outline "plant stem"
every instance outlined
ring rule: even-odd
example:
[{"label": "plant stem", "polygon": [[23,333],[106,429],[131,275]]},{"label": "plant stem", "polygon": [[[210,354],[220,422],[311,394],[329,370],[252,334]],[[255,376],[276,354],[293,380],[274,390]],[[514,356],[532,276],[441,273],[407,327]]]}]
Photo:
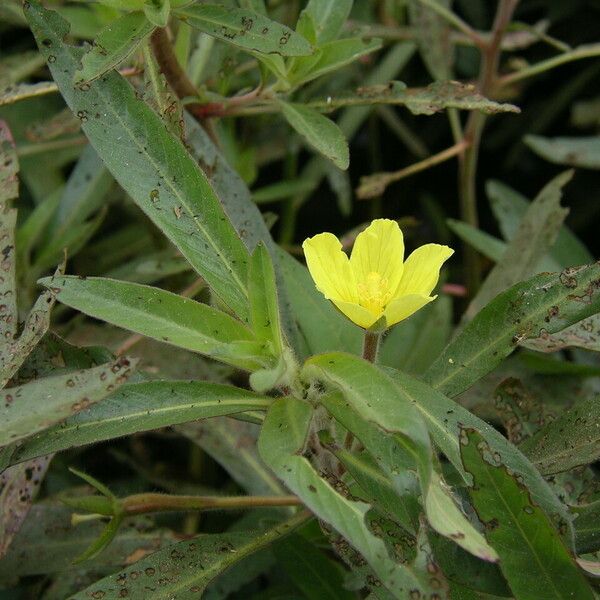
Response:
[{"label": "plant stem", "polygon": [[362,357],[366,360],[373,363],[376,361],[381,335],[380,333],[371,332],[367,330],[364,336]]},{"label": "plant stem", "polygon": [[200,511],[213,509],[222,510],[234,510],[263,507],[293,506],[301,505],[301,500],[295,496],[256,496],[222,497],[179,495],[173,495],[154,493],[143,493],[129,496],[121,500],[120,504],[125,516],[160,512],[181,511]]},{"label": "plant stem", "polygon": [[368,199],[374,197],[380,196],[388,185],[409,176],[441,163],[459,154],[465,150],[468,145],[466,140],[462,139],[458,143],[443,151],[395,172],[384,172],[362,177],[359,188],[355,191],[359,199]]},{"label": "plant stem", "polygon": [[549,59],[537,63],[510,74],[504,76],[498,79],[497,85],[504,87],[506,86],[570,62],[586,58],[596,57],[600,56],[600,44],[596,43],[582,46]]},{"label": "plant stem", "polygon": [[[461,215],[462,220],[474,227],[478,227],[478,218],[476,184],[477,169],[481,138],[485,122],[485,115],[479,112],[472,111],[469,117],[465,128],[464,139],[468,144],[460,159],[459,176],[459,188]],[[478,91],[486,98],[493,89],[496,79],[503,38],[519,0],[501,0],[498,5],[490,38],[486,42],[482,48],[481,65],[478,83]],[[464,250],[467,288],[470,296],[474,295],[480,283],[481,277],[481,266],[479,253],[466,242],[463,246]]]}]

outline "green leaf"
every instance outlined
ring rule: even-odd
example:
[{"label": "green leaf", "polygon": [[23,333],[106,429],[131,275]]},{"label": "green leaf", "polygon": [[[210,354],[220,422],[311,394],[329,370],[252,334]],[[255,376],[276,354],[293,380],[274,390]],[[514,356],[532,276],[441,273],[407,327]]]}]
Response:
[{"label": "green leaf", "polygon": [[362,331],[335,309],[333,305],[318,291],[307,269],[294,258],[286,252],[279,250],[278,256],[288,297],[301,334],[306,342],[309,354],[317,354],[329,351],[346,351],[360,354],[362,343]]},{"label": "green leaf", "polygon": [[111,543],[118,533],[122,521],[121,517],[116,516],[111,518],[99,536],[85,549],[83,553],[75,558],[73,562],[76,564],[95,558],[99,554]]},{"label": "green leaf", "polygon": [[145,14],[140,12],[134,12],[125,14],[102,30],[94,41],[92,48],[84,55],[81,61],[81,68],[74,74],[75,84],[81,85],[94,80],[116,67],[130,56],[153,31],[155,23],[149,21]]},{"label": "green leaf", "polygon": [[8,549],[25,521],[30,511],[32,503],[36,497],[51,461],[52,456],[44,456],[4,469],[0,468],[0,509],[0,558],[4,559]]},{"label": "green leaf", "polygon": [[253,331],[258,339],[271,344],[273,356],[280,356],[283,344],[281,331],[275,274],[272,261],[269,253],[264,243],[259,243],[253,253],[249,265],[248,285],[249,291],[251,323]]},{"label": "green leaf", "polygon": [[299,57],[294,60],[293,65],[288,71],[287,78],[291,85],[296,86],[306,83],[333,71],[337,70],[361,57],[371,53],[381,48],[381,40],[373,40],[366,42],[359,38],[345,38],[327,43],[317,49],[314,55],[306,57]]},{"label": "green leaf", "polygon": [[35,207],[35,208],[28,216],[25,222],[23,222],[16,234],[16,246],[20,265],[29,266],[31,253],[33,248],[40,239],[54,215],[59,205],[61,197],[58,189],[46,199]]},{"label": "green leaf", "polygon": [[312,189],[313,183],[302,179],[293,179],[291,180],[284,180],[253,190],[252,195],[252,200],[257,204],[264,204],[283,200]]},{"label": "green leaf", "polygon": [[202,419],[254,410],[266,410],[272,401],[249,391],[224,385],[195,381],[152,381],[148,382],[127,384],[104,401],[72,416],[59,425],[48,428],[16,447],[11,458],[13,464],[34,457],[71,448],[146,431]]},{"label": "green leaf", "polygon": [[532,437],[523,442],[521,449],[537,468],[545,475],[566,471],[575,467],[592,463],[600,458],[600,429],[598,425],[600,417],[600,406],[598,402],[598,397],[594,396],[577,402],[574,407],[563,413],[555,420],[549,423]]},{"label": "green leaf", "polygon": [[500,294],[476,315],[449,344],[424,375],[425,380],[448,396],[453,397],[463,392],[502,362],[516,347],[518,343],[529,338],[539,337],[542,332],[554,333],[600,311],[600,293],[596,287],[600,277],[600,265],[591,265],[568,269],[559,274],[545,273],[537,275],[527,281],[517,284]]},{"label": "green leaf", "polygon": [[128,282],[118,281],[105,278],[81,278],[73,276],[43,278],[40,282],[51,290],[61,302],[93,317],[169,344],[218,358],[223,361],[250,370],[260,367],[261,363],[249,357],[240,356],[231,345],[236,342],[255,341],[250,329],[229,315],[209,306],[161,289]]},{"label": "green leaf", "polygon": [[143,102],[137,99],[133,89],[124,79],[114,72],[79,89],[73,87],[72,80],[82,53],[80,49],[65,45],[63,41],[68,32],[68,24],[54,12],[44,10],[35,2],[30,2],[25,12],[43,54],[47,59],[54,78],[67,103],[82,122],[82,127],[100,157],[123,188],[176,246],[211,287],[212,291],[240,317],[246,318],[248,313],[246,279],[247,251],[225,215],[218,199],[203,173],[179,140],[167,134],[161,119]]},{"label": "green leaf", "polygon": [[247,557],[277,541],[290,533],[309,518],[305,512],[302,512],[266,531],[231,532],[220,534],[207,534],[169,546],[135,563],[136,576],[132,576],[131,567],[104,578],[79,593],[72,596],[73,600],[87,600],[93,593],[102,592],[104,600],[120,599],[125,584],[129,598],[142,598],[150,600],[161,600],[167,598],[184,598],[201,597],[203,592],[212,581],[227,569],[238,563]]},{"label": "green leaf", "polygon": [[581,554],[591,552],[597,552],[600,547],[600,499],[588,504],[572,507],[572,510],[576,516],[574,523],[577,551]]},{"label": "green leaf", "polygon": [[533,503],[529,492],[503,464],[497,461],[484,439],[475,430],[465,430],[461,438],[461,452],[465,469],[473,476],[473,487],[469,488],[469,493],[479,517],[484,524],[486,537],[500,555],[500,567],[517,599],[524,600],[572,599],[594,599],[594,593],[580,571],[558,533],[540,507]]},{"label": "green leaf", "polygon": [[301,592],[306,600],[355,600],[357,595],[343,588],[343,569],[320,549],[312,544],[299,534],[294,534],[275,544],[274,552],[278,561],[287,575]]},{"label": "green leaf", "polygon": [[[3,121],[0,122],[0,205],[4,205],[5,203],[18,197],[19,193],[19,180],[18,176],[19,166],[17,156],[15,143],[7,124]],[[0,105],[2,104],[0,99]]]},{"label": "green leaf", "polygon": [[530,205],[519,225],[517,232],[499,261],[489,274],[465,313],[465,319],[470,319],[498,294],[514,284],[534,274],[537,265],[554,243],[568,211],[560,205],[562,189],[572,178],[574,172],[568,171],[556,177],[543,188]]},{"label": "green leaf", "polygon": [[506,249],[507,244],[482,230],[475,227],[467,223],[453,219],[447,219],[446,222],[450,230],[462,240],[466,242],[474,248],[484,256],[496,263],[500,261]]},{"label": "green leaf", "polygon": [[287,56],[300,56],[312,54],[312,48],[308,41],[298,34],[282,24],[271,20],[264,16],[248,10],[211,4],[196,4],[175,10],[176,17],[183,20],[191,26],[219,39],[242,49],[260,54]]},{"label": "green leaf", "polygon": [[370,565],[383,585],[393,593],[395,598],[405,598],[408,591],[426,591],[417,577],[407,566],[396,563],[390,558],[383,541],[371,533],[364,520],[369,507],[366,503],[352,501],[334,489],[329,483],[322,479],[302,453],[306,442],[313,414],[312,408],[308,403],[292,398],[280,398],[275,401],[267,414],[259,440],[259,452],[263,459],[292,492],[299,496],[307,507],[319,518],[331,525],[360,553]]},{"label": "green leaf", "polygon": [[[498,181],[491,180],[486,183],[486,192],[490,202],[490,206],[499,224],[500,229],[505,240],[511,241],[518,231],[521,221],[527,212],[530,203],[525,197],[506,185]],[[550,252],[552,260],[560,267],[564,268],[593,262],[594,258],[584,245],[567,226],[562,225],[555,243]]]},{"label": "green leaf", "polygon": [[[9,380],[13,376],[42,338],[50,326],[50,312],[54,304],[53,295],[48,291],[39,296],[29,313],[19,337],[12,340],[6,344],[0,345],[0,387],[4,387]],[[10,297],[5,295],[6,300]]]},{"label": "green leaf", "polygon": [[3,390],[0,394],[0,419],[3,425],[0,435],[0,446],[26,438],[82,410],[91,404],[103,399],[114,389],[126,381],[135,365],[125,358],[98,367],[32,381],[23,385]]},{"label": "green leaf", "polygon": [[578,137],[568,137],[546,138],[535,135],[528,135],[524,137],[525,144],[532,150],[543,158],[553,163],[567,165],[580,168],[595,169],[600,169],[600,136]]},{"label": "green leaf", "polygon": [[17,332],[18,321],[16,273],[15,230],[17,215],[17,210],[0,207],[0,239],[3,245],[2,270],[4,274],[0,278],[0,293],[2,300],[0,307],[0,339],[2,343],[0,347],[0,364],[3,370],[5,363],[13,358],[10,348],[10,341],[14,339]]},{"label": "green leaf", "polygon": [[306,106],[279,101],[282,112],[289,124],[315,149],[329,159],[338,167],[342,169],[347,169],[349,165],[349,153],[348,144],[342,132],[335,123],[315,110]]},{"label": "green leaf", "polygon": [[171,8],[169,0],[145,0],[143,7],[145,17],[154,25],[162,28],[167,27]]},{"label": "green leaf", "polygon": [[[409,0],[407,5],[410,22],[416,33],[420,54],[430,74],[434,80],[443,81],[451,80],[453,76],[454,48],[450,36],[451,31],[447,21],[439,14],[423,3],[418,0]],[[442,7],[449,10],[451,5],[451,0],[432,0]]]},{"label": "green leaf", "polygon": [[310,15],[315,25],[316,29],[317,41],[321,45],[336,39],[342,30],[343,26],[349,15],[353,4],[353,0],[309,0],[303,13]]},{"label": "green leaf", "polygon": [[98,491],[104,496],[111,499],[115,498],[114,494],[113,494],[109,488],[96,479],[90,475],[84,472],[74,468],[70,467],[69,469],[73,474],[82,479],[87,483]]},{"label": "green leaf", "polygon": [[[340,353],[332,353],[311,358],[306,362],[303,372],[305,377],[316,377],[340,390],[351,407],[362,419],[353,419],[353,430],[347,419],[349,415],[337,413],[335,417],[349,430],[356,435],[376,459],[399,489],[405,489],[405,481],[396,482],[398,463],[386,459],[391,453],[380,450],[380,439],[388,436],[405,449],[413,458],[419,475],[427,518],[434,529],[443,535],[449,537],[468,551],[486,560],[495,561],[496,555],[480,534],[469,522],[459,509],[433,466],[428,432],[420,415],[414,406],[415,398],[422,391],[420,382],[406,376],[401,382],[390,377],[375,366],[357,357]],[[379,429],[379,435],[373,435],[368,423],[375,424]]]},{"label": "green leaf", "polygon": [[[404,106],[414,114],[419,115],[431,115],[449,108],[454,108],[462,110],[475,110],[488,114],[493,114],[507,112],[519,112],[518,108],[512,104],[500,103],[490,100],[478,93],[473,85],[452,81],[436,82],[424,88],[409,88],[403,83],[399,81],[390,81],[390,83],[365,86],[358,89],[356,93],[343,95],[338,97],[329,96],[321,100],[312,101],[308,104],[314,108],[324,111],[331,111],[346,106],[359,106],[366,105],[371,106],[381,104]],[[413,47],[405,47],[404,52],[409,48],[412,52]]]}]

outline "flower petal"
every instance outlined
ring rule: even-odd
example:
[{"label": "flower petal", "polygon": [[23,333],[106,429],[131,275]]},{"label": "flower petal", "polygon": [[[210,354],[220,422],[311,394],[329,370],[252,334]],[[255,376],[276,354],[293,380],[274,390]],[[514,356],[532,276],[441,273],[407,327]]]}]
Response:
[{"label": "flower petal", "polygon": [[350,266],[348,256],[343,252],[341,243],[332,233],[321,233],[304,241],[303,246],[308,268],[317,288],[327,299],[358,303],[358,294],[354,276]]},{"label": "flower petal", "polygon": [[401,281],[394,295],[395,299],[407,295],[416,294],[425,296],[429,296],[439,280],[439,273],[442,265],[454,252],[454,250],[444,245],[432,244],[427,244],[414,250],[404,264],[404,269]]},{"label": "flower petal", "polygon": [[382,315],[376,315],[374,314],[366,308],[358,304],[334,300],[332,300],[333,304],[348,318],[356,324],[366,329],[375,323]]},{"label": "flower petal", "polygon": [[385,219],[376,219],[362,232],[357,237],[351,255],[350,262],[357,282],[365,282],[369,273],[377,273],[388,281],[388,288],[393,291],[398,285],[401,279],[403,271],[404,249],[403,235],[396,221]]},{"label": "flower petal", "polygon": [[396,299],[389,303],[384,312],[387,328],[407,318],[424,306],[438,297],[436,296],[431,297],[418,294],[406,295]]}]

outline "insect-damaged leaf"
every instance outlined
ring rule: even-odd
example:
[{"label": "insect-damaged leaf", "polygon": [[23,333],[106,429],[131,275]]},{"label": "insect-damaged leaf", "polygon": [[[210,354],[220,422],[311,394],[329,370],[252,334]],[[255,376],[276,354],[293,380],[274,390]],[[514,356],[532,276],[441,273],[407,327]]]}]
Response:
[{"label": "insect-damaged leaf", "polygon": [[223,41],[243,49],[261,54],[288,56],[299,56],[312,54],[312,47],[304,37],[285,26],[257,13],[248,10],[209,4],[196,4],[174,11],[177,16],[191,26]]},{"label": "insect-damaged leaf", "polygon": [[75,73],[75,83],[89,82],[99,77],[108,71],[116,67],[136,50],[141,43],[151,34],[154,26],[142,12],[132,12],[124,15],[111,23],[99,33],[92,47],[83,57],[81,63],[81,69]]},{"label": "insect-damaged leaf", "polygon": [[47,428],[15,448],[10,459],[13,464],[29,458],[140,432],[202,419],[254,410],[265,410],[271,403],[270,399],[235,387],[198,381],[151,381],[124,385],[105,400],[68,418],[59,425]]},{"label": "insect-damaged leaf", "polygon": [[36,380],[14,388],[4,389],[0,394],[0,420],[3,424],[0,434],[0,446],[15,442],[32,435],[106,397],[116,388],[124,383],[130,375],[135,363],[124,357],[113,362],[93,368]]},{"label": "insect-damaged leaf", "polygon": [[103,600],[123,599],[122,589],[127,590],[127,597],[133,600],[161,600],[165,598],[200,598],[207,586],[222,573],[245,558],[277,541],[290,533],[309,518],[307,513],[299,512],[291,518],[265,531],[234,532],[218,534],[203,534],[198,537],[171,545],[130,566],[99,581],[79,593],[72,596],[73,600],[85,600],[101,591]]},{"label": "insect-damaged leaf", "polygon": [[539,337],[542,332],[554,333],[600,311],[600,265],[595,263],[591,265],[566,269],[561,273],[542,273],[516,285],[501,293],[481,310],[448,345],[424,374],[425,381],[452,398],[461,393],[492,370],[523,341],[531,337]]},{"label": "insect-damaged leaf", "polygon": [[595,597],[593,592],[558,533],[544,512],[531,499],[528,489],[495,458],[494,454],[480,434],[473,430],[463,430],[461,437],[461,452],[465,469],[473,476],[473,486],[468,490],[480,520],[484,523],[486,537],[500,556],[500,566],[516,598],[525,600],[572,599],[591,600]]}]

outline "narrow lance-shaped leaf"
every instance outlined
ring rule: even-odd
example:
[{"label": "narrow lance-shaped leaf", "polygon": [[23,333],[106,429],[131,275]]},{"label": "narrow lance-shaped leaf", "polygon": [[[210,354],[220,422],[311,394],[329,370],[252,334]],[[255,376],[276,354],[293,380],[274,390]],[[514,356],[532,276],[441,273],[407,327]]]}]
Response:
[{"label": "narrow lance-shaped leaf", "polygon": [[543,158],[553,163],[567,165],[575,167],[591,169],[600,169],[600,136],[578,137],[568,137],[546,138],[534,135],[526,135],[523,141],[537,154]]},{"label": "narrow lance-shaped leaf", "polygon": [[537,264],[551,248],[569,210],[561,207],[562,188],[572,179],[573,171],[568,171],[558,176],[545,186],[530,205],[520,224],[517,232],[499,261],[489,274],[465,313],[464,319],[469,320],[484,306],[498,294],[510,286],[534,274]]},{"label": "narrow lance-shaped leaf", "polygon": [[197,381],[151,381],[124,385],[104,401],[79,412],[56,426],[50,427],[13,448],[10,462],[14,464],[30,458],[136,433],[213,417],[255,410],[267,410],[272,400],[249,391],[224,385]]},{"label": "narrow lance-shaped leaf", "polygon": [[381,40],[374,40],[364,41],[360,38],[344,38],[327,43],[317,49],[314,55],[306,57],[296,57],[288,71],[286,78],[293,87],[299,86],[331,72],[338,70],[356,60],[381,48]]},{"label": "narrow lance-shaped leaf", "polygon": [[268,55],[273,54],[283,56],[299,56],[311,54],[312,49],[307,40],[284,25],[271,20],[264,16],[248,10],[211,4],[196,4],[175,10],[176,16],[195,28],[228,43],[245,50]]},{"label": "narrow lance-shaped leaf", "polygon": [[[229,353],[231,345],[237,342],[254,342],[254,337],[251,331],[242,323],[225,313],[206,305],[161,289],[128,282],[124,282],[103,278],[81,278],[73,276],[43,278],[40,283],[50,288],[60,301],[91,316],[155,339],[190,350],[217,357],[222,360],[249,370],[260,367],[261,363],[249,357],[240,357]],[[257,344],[257,353],[260,348]]]},{"label": "narrow lance-shaped leaf", "polygon": [[572,599],[591,600],[595,597],[590,586],[576,564],[558,533],[540,507],[533,503],[528,490],[502,463],[497,461],[484,439],[475,430],[464,430],[461,439],[461,451],[465,469],[473,476],[473,487],[469,488],[469,493],[480,519],[484,523],[486,537],[500,555],[500,566],[516,598],[524,600]]},{"label": "narrow lance-shaped leaf", "polygon": [[272,356],[272,364],[251,374],[250,381],[252,389],[261,392],[266,391],[275,387],[286,379],[288,369],[294,369],[295,360],[284,341],[281,328],[278,296],[273,265],[269,252],[263,243],[259,243],[251,257],[249,269],[249,291],[251,318],[254,332],[258,339],[266,345],[265,354]]},{"label": "narrow lance-shaped leaf", "polygon": [[259,451],[263,459],[292,492],[298,495],[313,513],[336,529],[368,562],[383,585],[397,598],[404,598],[409,591],[426,592],[417,577],[408,567],[394,562],[389,556],[383,541],[372,533],[365,524],[365,515],[369,508],[368,504],[350,500],[336,490],[319,475],[302,453],[308,434],[313,412],[310,404],[291,397],[276,400],[267,414],[259,440]]},{"label": "narrow lance-shaped leaf", "polygon": [[123,188],[176,246],[211,287],[212,291],[241,318],[248,318],[246,275],[247,251],[226,216],[219,201],[205,176],[179,140],[168,134],[160,118],[143,102],[136,98],[133,88],[114,71],[100,79],[77,88],[73,86],[72,81],[82,55],[82,50],[65,44],[64,39],[68,32],[68,24],[55,12],[45,10],[33,1],[25,4],[25,13],[42,52],[46,58],[54,78],[68,105],[81,121],[83,130],[108,168]]},{"label": "narrow lance-shaped leaf", "polygon": [[[486,183],[486,193],[489,199],[490,205],[505,240],[509,241],[513,239],[517,232],[520,224],[530,205],[528,199],[502,182],[491,180]],[[579,239],[567,226],[563,225],[560,230],[556,242],[550,252],[552,261],[564,268],[589,263],[595,259]]]},{"label": "narrow lance-shaped leaf", "polygon": [[342,30],[343,26],[351,11],[353,2],[352,0],[309,0],[303,12],[310,15],[315,25],[317,40],[320,45],[336,39]]},{"label": "narrow lance-shaped leaf", "polygon": [[151,33],[155,26],[142,12],[132,12],[124,15],[111,23],[102,30],[94,41],[92,48],[83,56],[80,69],[75,73],[75,82],[80,84],[91,81],[101,76],[108,71],[116,67],[135,51],[139,46]]},{"label": "narrow lance-shaped leaf", "polygon": [[349,165],[349,153],[348,144],[342,132],[335,123],[312,108],[299,104],[293,104],[281,101],[279,103],[284,116],[291,126],[315,149],[329,159],[338,167],[342,169],[347,169]]},{"label": "narrow lance-shaped leaf", "polygon": [[540,336],[543,332],[554,333],[600,311],[600,264],[567,269],[560,274],[544,273],[517,284],[500,294],[479,312],[450,343],[424,374],[424,379],[434,387],[450,397],[460,394],[492,370],[524,340]]},{"label": "narrow lance-shaped leaf", "polygon": [[50,312],[54,304],[53,295],[48,291],[39,296],[29,313],[19,337],[9,341],[0,354],[0,387],[4,387],[9,380],[13,376],[42,338],[50,326]]},{"label": "narrow lance-shaped leaf", "polygon": [[126,381],[135,365],[124,357],[116,361],[94,368],[33,381],[17,387],[3,390],[1,394],[0,419],[3,425],[0,435],[0,445],[4,445],[30,436],[104,398],[117,387]]},{"label": "narrow lance-shaped leaf", "polygon": [[154,553],[122,571],[108,576],[93,584],[88,588],[72,596],[72,600],[85,600],[101,591],[103,600],[117,600],[123,597],[122,590],[127,589],[129,598],[143,600],[162,600],[166,598],[186,598],[201,597],[206,587],[222,573],[245,558],[277,541],[292,532],[309,517],[306,513],[300,512],[289,519],[265,531],[234,532],[219,534],[207,534],[169,546]]}]

